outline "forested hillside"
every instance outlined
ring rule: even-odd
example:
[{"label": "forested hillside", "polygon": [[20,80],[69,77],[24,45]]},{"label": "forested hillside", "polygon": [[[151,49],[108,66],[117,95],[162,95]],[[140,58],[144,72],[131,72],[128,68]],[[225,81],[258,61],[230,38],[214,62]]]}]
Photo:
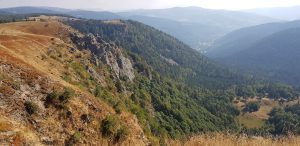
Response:
[{"label": "forested hillside", "polygon": [[[226,83],[220,80],[220,83],[212,77],[224,78],[219,72],[227,72],[229,76],[234,75],[227,70],[218,66],[197,52],[172,37],[150,27],[134,21],[86,21],[69,21],[68,24],[86,34],[91,33],[105,40],[110,40],[123,47],[133,62],[138,75],[133,84],[121,81],[121,84],[130,88],[124,88],[132,92],[129,101],[117,101],[126,105],[131,111],[137,115],[146,132],[151,135],[177,138],[187,134],[197,133],[202,131],[237,130],[238,126],[234,118],[239,112],[230,104],[233,96],[224,85],[234,84],[234,82]],[[216,90],[213,92],[205,88],[210,88]],[[210,73],[204,70],[216,71]],[[195,61],[196,66],[190,65]],[[222,113],[215,109],[223,110]],[[228,78],[223,79],[229,82]],[[218,87],[221,91],[216,91]],[[150,123],[150,127],[146,126]]]},{"label": "forested hillside", "polygon": [[[239,74],[211,60],[177,39],[150,26],[131,20],[109,20],[101,21],[97,20],[71,19],[67,17],[26,15],[24,19],[16,19],[17,23],[8,14],[3,17],[6,23],[0,24],[0,80],[0,96],[2,104],[0,113],[4,120],[0,119],[0,131],[13,132],[12,136],[14,142],[19,140],[21,144],[86,145],[129,145],[133,143],[137,145],[165,145],[168,139],[181,140],[196,134],[211,132],[228,132],[236,134],[245,133],[251,135],[285,134],[299,123],[295,118],[290,118],[290,114],[297,114],[297,106],[279,111],[275,111],[265,120],[266,124],[258,129],[247,128],[239,122],[238,116],[242,116],[246,112],[254,112],[259,110],[259,103],[248,102],[247,100],[267,98],[274,101],[281,100],[294,101],[299,95],[296,89],[288,85],[267,81],[255,76]],[[243,102],[246,106],[241,109],[234,104],[234,102]],[[275,124],[274,121],[282,121],[288,118],[289,126],[284,123]],[[290,132],[297,135],[298,129]],[[6,141],[10,142],[10,137],[5,137]]]},{"label": "forested hillside", "polygon": [[232,72],[225,68],[220,66],[176,39],[164,33],[146,25],[133,21],[124,21],[120,20],[115,25],[113,22],[109,23],[102,21],[73,21],[68,24],[84,33],[92,33],[100,36],[107,40],[113,41],[122,46],[127,50],[142,57],[152,66],[154,70],[165,76],[169,77],[178,81],[184,82],[190,85],[194,85],[203,87],[216,89],[220,88],[224,88],[238,83],[247,81],[243,77]]},{"label": "forested hillside", "polygon": [[274,23],[256,26],[255,27],[245,28],[234,32],[217,41],[215,47],[208,52],[208,56],[212,56],[218,61],[246,72],[250,72],[253,74],[257,74],[265,77],[271,80],[278,81],[298,86],[300,85],[299,83],[300,79],[297,73],[299,70],[297,58],[300,58],[299,49],[299,33],[300,21],[291,21],[293,22],[281,23]]},{"label": "forested hillside", "polygon": [[[120,15],[133,20],[138,21],[156,28],[174,36],[182,41],[186,44],[197,50],[205,52],[207,48],[211,46],[215,40],[228,33],[239,28],[271,22],[278,21],[278,20],[249,13],[235,11],[221,10],[207,9],[199,7],[176,7],[174,8],[161,9],[151,10],[137,10],[118,13]],[[167,21],[169,24],[165,24]]]},{"label": "forested hillside", "polygon": [[209,48],[207,53],[206,55],[213,58],[219,58],[226,57],[247,49],[262,39],[277,32],[285,30],[291,28],[299,27],[300,25],[300,21],[292,21],[290,22],[270,23],[259,25],[256,26],[243,28],[239,30],[234,31],[217,40],[212,47]]},{"label": "forested hillside", "polygon": [[209,47],[215,39],[220,37],[221,36],[226,33],[223,28],[205,24],[201,24],[194,22],[183,22],[169,19],[154,17],[142,16],[136,15],[132,15],[134,16],[130,16],[126,17],[126,18],[140,22],[144,24],[146,24],[162,31],[175,37],[191,47],[197,50],[204,50]]},{"label": "forested hillside", "polygon": [[[143,77],[137,79],[130,91],[133,91],[131,98],[135,104],[142,107],[140,113],[132,111],[137,114],[140,121],[150,121],[151,133],[155,135],[168,135],[172,137],[177,137],[183,134],[197,133],[203,131],[227,130],[240,132],[239,125],[235,119],[241,112],[231,105],[234,97],[241,97],[245,98],[258,96],[263,97],[265,96],[274,99],[279,99],[284,98],[291,100],[297,98],[298,92],[293,88],[284,84],[270,83],[234,73],[231,71],[214,63],[207,58],[172,37],[150,27],[134,21],[124,21],[120,20],[114,21],[103,21],[82,20],[78,21],[68,21],[66,23],[84,33],[90,33],[107,40],[113,41],[124,48],[134,63],[134,66]],[[154,108],[155,119],[149,118],[149,106]],[[225,127],[219,127],[220,123]],[[268,133],[268,130],[261,131]]]},{"label": "forested hillside", "polygon": [[231,30],[235,28],[238,28],[252,25],[265,23],[267,22],[274,21],[274,19],[253,14],[249,13],[235,11],[219,10],[207,9],[199,7],[175,7],[173,8],[162,9],[146,10],[136,10],[125,12],[119,13],[120,15],[127,16],[135,15],[148,16],[169,19],[177,21],[185,22],[192,22],[214,26],[218,26],[227,29]]},{"label": "forested hillside", "polygon": [[[30,127],[34,125],[26,119],[38,121],[37,126],[28,130],[37,138],[31,140],[25,135],[21,141],[25,143],[48,143],[60,144],[71,143],[104,144],[108,142],[121,143],[127,143],[131,141],[147,143],[147,138],[153,145],[163,144],[168,138],[183,138],[196,133],[213,131],[238,130],[239,126],[234,117],[240,113],[231,103],[234,93],[222,89],[213,91],[203,88],[194,87],[179,81],[184,79],[175,80],[174,75],[165,73],[157,69],[148,59],[153,59],[151,53],[161,62],[171,71],[171,66],[180,66],[160,55],[153,50],[144,56],[136,52],[124,49],[120,42],[116,43],[106,37],[95,34],[81,33],[56,21],[57,17],[50,17],[42,16],[33,21],[27,21],[1,24],[0,28],[2,35],[0,50],[1,60],[1,82],[0,91],[1,98],[6,98],[4,105],[16,107],[12,112],[10,108],[2,109],[10,114],[1,114],[7,119],[4,124],[16,126],[12,121],[21,120],[23,127]],[[147,44],[155,48],[154,42],[162,41],[154,37],[154,32],[165,37],[167,43],[172,42],[181,47],[186,51],[193,51],[196,57],[201,55],[179,42],[175,39],[148,26],[142,26],[148,29],[145,33],[145,37],[153,32],[152,41]],[[121,25],[133,25],[131,29],[144,24],[130,21],[122,21]],[[113,26],[120,25],[120,21],[94,21]],[[63,125],[68,125],[64,132],[53,136]],[[174,47],[176,52],[182,49],[171,44],[165,44],[170,50]],[[15,60],[26,63],[22,66],[18,65]],[[18,69],[22,69],[22,76],[16,73]],[[46,85],[38,76],[47,79]],[[70,23],[81,23],[86,21],[71,21]],[[24,96],[18,96],[25,91],[29,93]],[[15,111],[23,113],[19,118]],[[46,135],[47,139],[38,140]],[[33,74],[41,71],[41,75]],[[12,40],[18,38],[18,43]],[[59,18],[60,22],[66,18]],[[131,37],[138,34],[136,31]],[[137,116],[136,120],[131,114]],[[47,127],[46,131],[40,130]],[[3,30],[15,30],[8,32]],[[136,41],[128,41],[129,44]],[[160,52],[164,52],[162,46]],[[202,57],[206,62],[210,61]],[[16,78],[17,82],[11,79]],[[14,86],[21,83],[21,86]],[[117,26],[114,30],[119,30]],[[137,50],[142,52],[142,48]],[[10,130],[15,131],[15,127]],[[0,129],[6,131],[8,129]]]}]

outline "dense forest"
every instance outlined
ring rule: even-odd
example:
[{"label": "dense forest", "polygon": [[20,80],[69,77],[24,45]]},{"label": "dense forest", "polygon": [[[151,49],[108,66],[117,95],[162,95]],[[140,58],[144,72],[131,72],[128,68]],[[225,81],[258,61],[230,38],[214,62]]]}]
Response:
[{"label": "dense forest", "polygon": [[[205,57],[194,51],[174,38],[167,35],[152,28],[133,21],[125,21],[116,25],[100,21],[89,21],[95,25],[88,24],[89,27],[86,27],[87,23],[84,21],[70,21],[69,24],[87,34],[92,33],[108,41],[112,40],[124,48],[128,48],[127,53],[131,59],[139,75],[129,87],[129,83],[122,83],[133,93],[128,101],[118,101],[124,104],[131,111],[136,114],[141,124],[149,135],[177,138],[190,134],[208,131],[238,130],[238,125],[234,118],[240,112],[232,106],[231,101],[234,95],[225,89],[213,92],[200,86],[209,85],[209,82],[204,80],[213,80],[209,73],[205,71],[211,67],[217,68],[215,64],[211,62]],[[101,29],[109,34],[115,34],[115,36],[105,36],[89,30],[99,30]],[[172,65],[163,58],[172,58],[179,65]],[[118,33],[122,33],[126,27],[131,27],[132,30],[128,31],[126,36]],[[207,76],[207,79],[197,78],[196,74],[203,74],[203,77]],[[200,65],[192,67],[192,61],[197,61]],[[203,82],[200,85],[192,81],[196,79]],[[211,76],[218,76],[217,72],[211,74]],[[191,77],[194,68],[197,72]],[[127,23],[132,26],[125,26],[122,23]],[[219,71],[223,70],[229,74],[227,70],[220,68]],[[199,69],[203,67],[203,72]],[[86,31],[81,29],[89,29]],[[138,30],[145,29],[145,31]],[[196,84],[200,87],[194,86]],[[166,43],[161,42],[166,41]]]},{"label": "dense forest", "polygon": [[162,32],[141,23],[133,21],[121,21],[117,24],[113,24],[102,21],[70,21],[68,24],[84,33],[90,33],[98,35],[106,40],[113,41],[127,50],[144,58],[148,64],[152,66],[154,70],[165,76],[169,77],[178,81],[184,82],[190,85],[194,85],[209,88],[213,88],[217,89],[226,87],[243,82],[247,82],[251,83],[251,78],[246,81],[246,78],[234,73],[210,60],[196,51],[174,38]]},{"label": "dense forest", "polygon": [[290,106],[287,106],[283,108],[276,108],[271,111],[269,121],[268,119],[268,123],[270,126],[270,132],[274,134],[286,134],[284,135],[293,134],[300,134],[300,121],[299,123],[300,117],[300,107],[299,102],[298,104]]},{"label": "dense forest", "polygon": [[[16,14],[5,12],[0,11],[0,23],[19,22],[17,21],[27,21],[29,17],[36,17],[42,15],[48,16],[52,16],[54,14],[42,13],[37,13],[21,14]],[[63,14],[56,14],[56,16],[68,17],[72,18],[73,17]]]},{"label": "dense forest", "polygon": [[111,102],[117,105],[123,105],[137,116],[147,134],[157,137],[165,137],[178,138],[190,134],[211,131],[222,131],[243,132],[240,126],[235,119],[241,112],[232,105],[232,100],[237,96],[242,97],[267,96],[274,99],[286,98],[287,99],[293,99],[298,96],[298,92],[292,87],[287,85],[264,81],[260,81],[256,78],[249,76],[238,74],[220,66],[176,39],[164,33],[143,24],[133,21],[115,20],[117,21],[103,21],[82,20],[78,21],[68,21],[67,24],[86,34],[90,33],[107,41],[112,41],[126,50],[127,54],[131,59],[138,74],[138,76],[133,83],[123,82],[118,83],[125,85],[132,94],[128,100],[125,101]]},{"label": "dense forest", "polygon": [[297,59],[299,58],[300,54],[298,49],[300,45],[298,40],[300,33],[300,21],[296,19],[296,21],[266,24],[245,28],[232,32],[215,42],[215,45],[208,51],[207,55],[214,59],[218,62],[247,73],[255,74],[259,76],[264,77],[269,80],[282,82],[288,84],[295,86],[299,86],[300,76],[296,73],[300,70]]},{"label": "dense forest", "polygon": [[239,69],[245,72],[250,72],[253,74],[258,74],[265,77],[270,80],[284,82],[282,83],[290,84],[295,86],[299,86],[300,77],[297,73],[300,69],[297,63],[298,63],[297,59],[300,55],[298,48],[300,45],[298,39],[300,35],[300,31],[299,27],[289,29],[273,34],[251,45],[247,50],[239,51],[234,54],[227,57],[221,58],[219,60],[228,65]]},{"label": "dense forest", "polygon": [[19,21],[20,21],[27,18],[27,15],[20,14],[20,15],[11,14],[3,13],[0,12],[0,23],[14,22]]}]

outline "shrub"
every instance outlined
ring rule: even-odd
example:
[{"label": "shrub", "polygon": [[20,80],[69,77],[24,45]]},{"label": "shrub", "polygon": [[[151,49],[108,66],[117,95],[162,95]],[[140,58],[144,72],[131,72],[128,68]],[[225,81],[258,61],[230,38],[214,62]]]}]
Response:
[{"label": "shrub", "polygon": [[64,91],[65,92],[59,93],[57,91],[53,91],[53,92],[47,95],[45,103],[45,106],[48,107],[51,105],[55,106],[57,108],[64,108],[65,106],[65,105],[74,94],[74,90],[73,90],[69,88],[65,88]]},{"label": "shrub", "polygon": [[125,90],[121,82],[121,81],[118,80],[115,84],[115,86],[118,92],[120,93]]},{"label": "shrub", "polygon": [[115,143],[120,142],[126,140],[129,134],[129,132],[127,128],[127,127],[122,126],[120,129],[118,129],[116,134],[114,138],[114,141]]},{"label": "shrub", "polygon": [[85,114],[81,115],[81,118],[80,118],[83,123],[90,123],[91,121],[91,117],[89,115]]},{"label": "shrub", "polygon": [[281,134],[285,135],[292,134],[299,134],[300,132],[300,127],[299,129],[300,122],[299,124],[299,119],[298,115],[293,112],[295,111],[286,111],[280,108],[281,109],[274,109],[270,112],[270,116],[267,122],[273,129],[270,131],[274,134]]},{"label": "shrub", "polygon": [[64,92],[59,96],[59,100],[62,102],[67,102],[74,94],[74,90],[73,90],[69,88],[65,88]]},{"label": "shrub", "polygon": [[58,100],[59,94],[55,91],[53,91],[53,92],[47,95],[46,97],[45,106],[48,107],[50,106],[48,105],[55,105]]},{"label": "shrub", "polygon": [[70,138],[66,140],[65,144],[66,146],[70,146],[74,145],[80,141],[81,137],[81,133],[77,131],[71,136],[70,137]]},{"label": "shrub", "polygon": [[117,130],[118,126],[117,128],[118,124],[118,118],[114,116],[110,116],[106,117],[103,121],[102,119],[101,127],[101,131],[102,135],[103,136],[107,138],[112,138],[114,136],[118,129]]},{"label": "shrub", "polygon": [[101,127],[101,132],[103,137],[110,138],[114,143],[121,142],[127,139],[127,138],[129,134],[129,129],[128,131],[127,127],[123,126],[118,118],[119,117],[113,116],[109,116],[102,120]]},{"label": "shrub", "polygon": [[100,97],[101,95],[101,87],[98,85],[97,85],[94,91],[94,96],[96,97]]},{"label": "shrub", "polygon": [[34,103],[29,101],[26,101],[24,104],[26,110],[29,115],[35,114],[38,110],[38,106]]},{"label": "shrub", "polygon": [[122,110],[122,108],[120,102],[118,102],[118,103],[113,106],[113,107],[115,110],[117,114],[121,114]]},{"label": "shrub", "polygon": [[248,103],[247,103],[246,107],[244,109],[245,112],[251,112],[249,113],[254,112],[255,112],[259,110],[260,106],[261,105],[257,102],[250,102]]}]

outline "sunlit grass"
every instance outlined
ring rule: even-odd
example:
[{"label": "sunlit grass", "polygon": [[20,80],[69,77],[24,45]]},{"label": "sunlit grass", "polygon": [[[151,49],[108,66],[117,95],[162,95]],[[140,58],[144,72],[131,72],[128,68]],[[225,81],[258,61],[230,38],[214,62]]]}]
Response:
[{"label": "sunlit grass", "polygon": [[239,123],[243,125],[247,128],[259,128],[263,126],[264,126],[265,122],[264,120],[260,119],[250,115],[246,114],[245,115],[241,115],[237,117],[237,119],[239,122]]}]

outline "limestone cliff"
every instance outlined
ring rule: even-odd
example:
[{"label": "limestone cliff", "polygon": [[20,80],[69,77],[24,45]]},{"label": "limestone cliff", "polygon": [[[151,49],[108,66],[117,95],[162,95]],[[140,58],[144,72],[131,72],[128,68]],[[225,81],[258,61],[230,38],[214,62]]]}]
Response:
[{"label": "limestone cliff", "polygon": [[135,76],[134,74],[134,70],[131,62],[130,59],[126,58],[124,54],[123,49],[112,43],[105,42],[101,37],[90,34],[86,36],[81,36],[75,33],[74,32],[71,36],[72,41],[76,44],[79,49],[86,49],[91,51],[96,57],[96,59],[94,59],[96,64],[100,60],[111,68],[115,74],[116,78],[123,79],[131,81],[133,80]]}]

